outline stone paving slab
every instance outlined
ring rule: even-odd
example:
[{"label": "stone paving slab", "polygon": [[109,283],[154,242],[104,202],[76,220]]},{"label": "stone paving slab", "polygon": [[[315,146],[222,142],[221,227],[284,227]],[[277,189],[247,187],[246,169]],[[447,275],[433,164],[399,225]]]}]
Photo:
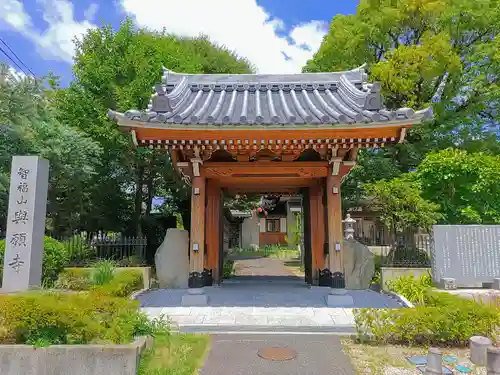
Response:
[{"label": "stone paving slab", "polygon": [[[329,288],[321,287],[308,287],[302,284],[252,283],[242,282],[244,283],[231,283],[218,287],[205,287],[205,292],[208,297],[208,303],[210,307],[233,307],[250,308],[254,307],[297,308],[321,308],[326,307],[326,297],[329,292]],[[157,289],[142,294],[137,298],[140,302],[142,307],[180,307],[183,294],[187,294],[187,289]],[[349,290],[349,294],[353,297],[355,308],[400,308],[401,306],[396,300],[386,295],[370,290]]]},{"label": "stone paving slab", "polygon": [[[329,331],[344,327],[354,328],[354,318],[351,307],[335,308],[326,307],[325,298],[329,291],[329,288],[306,288],[295,285],[282,285],[271,284],[265,288],[254,284],[250,289],[247,283],[236,284],[219,288],[211,287],[205,288],[209,299],[209,306],[197,307],[181,307],[181,299],[186,290],[155,290],[142,294],[138,298],[141,304],[141,310],[148,314],[149,318],[157,318],[163,315],[169,317],[173,324],[181,328],[192,327],[202,330],[217,331],[213,327],[217,327],[221,331],[227,331],[233,327],[252,327],[256,329],[276,327],[286,327],[293,332],[301,327],[307,327],[312,331],[316,326]],[[369,290],[348,291],[352,295],[354,302],[354,307],[359,308],[367,307],[376,308],[401,308],[396,300]]]},{"label": "stone paving slab", "polygon": [[[200,375],[270,375],[275,374],[298,375],[323,375],[327,374],[346,375],[354,375],[355,373],[347,355],[343,351],[342,345],[338,337],[330,335],[261,335],[257,334],[251,335],[236,334],[232,335],[213,335],[211,348],[204,365],[200,371]],[[288,361],[271,361],[260,358],[256,353],[261,349],[267,347],[287,347],[293,349],[297,352],[296,358]]]},{"label": "stone paving slab", "polygon": [[170,318],[175,325],[182,326],[202,325],[213,326],[281,326],[293,327],[304,326],[354,326],[354,320],[352,309],[334,308],[262,308],[216,307],[193,307],[187,308],[183,307],[163,308],[158,307],[148,308],[146,307],[141,309],[151,318],[157,318],[163,315]]}]

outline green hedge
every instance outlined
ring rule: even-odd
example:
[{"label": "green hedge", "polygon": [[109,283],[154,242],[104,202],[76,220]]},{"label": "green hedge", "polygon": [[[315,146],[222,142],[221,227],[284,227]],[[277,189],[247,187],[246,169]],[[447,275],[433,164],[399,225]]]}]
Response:
[{"label": "green hedge", "polygon": [[0,295],[0,344],[29,344],[37,346],[44,346],[52,344],[126,343],[131,342],[135,336],[149,334],[150,325],[146,316],[138,311],[138,302],[122,298],[115,298],[96,293],[68,293],[40,292],[20,295]]},{"label": "green hedge", "polygon": [[425,305],[413,308],[395,309],[355,309],[354,314],[358,336],[361,340],[369,338],[380,344],[390,343],[395,344],[430,345],[446,345],[461,346],[465,345],[471,336],[477,335],[486,336],[496,340],[500,324],[500,310],[446,293],[427,290],[424,296]]},{"label": "green hedge", "polygon": [[113,277],[109,282],[102,285],[94,285],[92,281],[92,274],[96,269],[84,268],[66,268],[60,275],[54,286],[59,289],[64,289],[78,291],[86,291],[91,290],[102,294],[119,297],[125,297],[129,295],[133,292],[143,288],[143,272],[139,269],[129,269],[121,270],[115,269]]},{"label": "green hedge", "polygon": [[[44,238],[44,253],[42,271],[42,283],[50,285],[58,278],[59,274],[68,263],[70,259],[69,249],[60,242],[50,237],[46,236]],[[0,240],[0,283],[3,270],[3,266],[5,249],[5,240]]]},{"label": "green hedge", "polygon": [[124,297],[128,296],[135,291],[142,289],[143,285],[143,276],[142,272],[135,270],[125,271],[117,272],[114,277],[109,283],[102,285],[98,285],[92,286],[91,290],[106,295],[118,297]]}]

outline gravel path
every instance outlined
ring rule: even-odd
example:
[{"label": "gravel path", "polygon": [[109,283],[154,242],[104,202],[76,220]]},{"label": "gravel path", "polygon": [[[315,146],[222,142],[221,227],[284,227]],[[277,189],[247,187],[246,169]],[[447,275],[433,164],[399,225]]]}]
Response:
[{"label": "gravel path", "polygon": [[234,267],[236,276],[261,276],[284,277],[296,277],[298,281],[302,279],[296,276],[289,268],[285,266],[283,261],[279,259],[262,257],[250,258],[248,257],[243,259],[239,259],[235,258],[235,263]]},{"label": "gravel path", "polygon": [[[230,334],[228,335],[214,335],[211,348],[204,366],[200,371],[200,375],[272,375],[276,374],[283,375],[323,375],[327,374],[346,375],[354,375],[355,373],[347,356],[343,351],[342,345],[338,337],[331,335],[273,335],[269,334],[263,335],[250,335]],[[270,347],[283,347],[290,348],[296,351],[297,355],[295,359],[284,361],[271,361],[260,358],[257,354],[259,350]]]}]

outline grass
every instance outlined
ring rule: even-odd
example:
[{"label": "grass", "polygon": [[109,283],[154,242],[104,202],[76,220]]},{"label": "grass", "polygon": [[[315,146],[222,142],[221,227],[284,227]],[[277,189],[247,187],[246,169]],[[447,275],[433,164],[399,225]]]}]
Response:
[{"label": "grass", "polygon": [[[380,345],[360,344],[351,339],[344,339],[342,342],[346,353],[349,357],[352,364],[357,374],[362,375],[366,374],[375,375],[385,375],[391,367],[403,370],[401,373],[416,373],[416,367],[406,360],[406,356],[419,355],[427,355],[427,348],[410,347],[390,345]],[[458,358],[457,364],[470,364],[468,349],[460,349],[452,348],[450,349],[442,349],[444,355],[452,355]],[[472,366],[472,375],[478,374],[482,374],[481,370],[476,369]],[[449,368],[454,370],[454,364],[444,364]],[[414,372],[402,372],[405,370]]]},{"label": "grass", "polygon": [[139,371],[138,375],[192,375],[198,373],[198,369],[202,366],[210,344],[210,337],[205,335],[181,334],[160,334],[156,336],[153,347],[144,354],[141,359]]},{"label": "grass", "polygon": [[252,249],[232,249],[232,255],[247,257],[265,257],[281,259],[289,259],[294,258],[299,256],[298,250],[294,249],[275,248],[271,249],[260,249],[256,250]]}]

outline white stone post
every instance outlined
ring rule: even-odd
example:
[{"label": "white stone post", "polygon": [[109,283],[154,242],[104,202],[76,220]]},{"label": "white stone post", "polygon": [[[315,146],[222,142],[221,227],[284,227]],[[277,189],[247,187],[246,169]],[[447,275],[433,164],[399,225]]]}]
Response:
[{"label": "white stone post", "polygon": [[2,287],[4,293],[23,291],[27,290],[32,286],[40,286],[41,282],[47,198],[48,188],[49,165],[48,161],[37,156],[13,156],[10,182],[9,205],[7,222],[6,245],[4,260]]},{"label": "white stone post", "polygon": [[344,236],[346,240],[350,240],[354,239],[354,234],[355,230],[354,229],[354,225],[356,222],[356,220],[351,218],[350,214],[347,214],[345,220],[343,220],[344,226]]},{"label": "white stone post", "polygon": [[490,346],[487,350],[487,363],[486,365],[487,375],[500,375],[500,347],[496,347]]},{"label": "white stone post", "polygon": [[486,362],[487,350],[488,347],[492,346],[492,340],[486,337],[480,336],[474,336],[469,339],[470,355],[470,359],[472,363],[478,366],[486,366]]},{"label": "white stone post", "polygon": [[434,348],[430,347],[428,353],[427,358],[427,362],[425,371],[425,375],[442,375],[442,353],[440,349],[438,348]]}]

